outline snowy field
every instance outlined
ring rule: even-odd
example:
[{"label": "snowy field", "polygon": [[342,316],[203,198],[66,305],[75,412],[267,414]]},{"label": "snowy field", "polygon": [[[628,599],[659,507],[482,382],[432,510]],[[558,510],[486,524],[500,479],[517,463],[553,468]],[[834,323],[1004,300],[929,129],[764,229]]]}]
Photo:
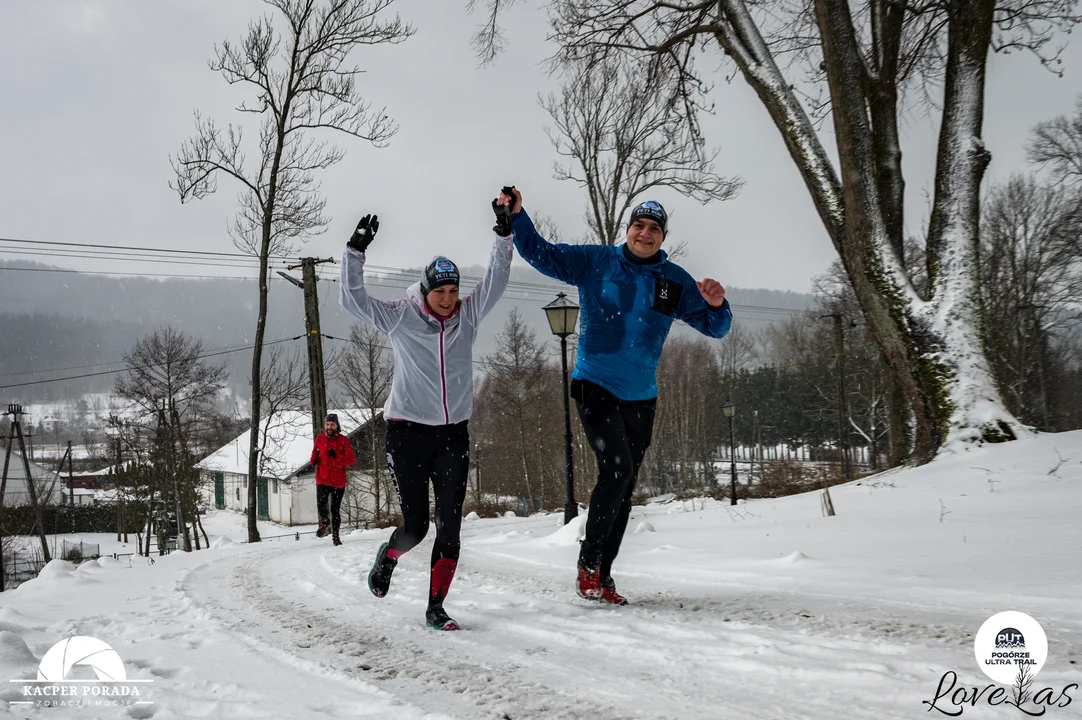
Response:
[{"label": "snowy field", "polygon": [[[116,648],[131,678],[143,679],[145,705],[91,709],[19,707],[21,684],[3,688],[4,711],[12,717],[191,718],[759,718],[798,719],[943,717],[921,702],[933,699],[943,673],[956,672],[959,685],[982,688],[989,683],[974,659],[973,636],[989,615],[1015,609],[1031,614],[1047,632],[1049,655],[1033,689],[1082,684],[1082,431],[987,448],[831,490],[837,517],[823,518],[818,494],[757,501],[732,509],[715,501],[657,504],[635,509],[614,577],[632,606],[604,608],[576,598],[572,584],[580,523],[560,528],[558,516],[467,521],[461,563],[446,607],[465,630],[438,634],[423,623],[431,538],[400,562],[386,600],[372,598],[364,581],[375,551],[390,530],[355,532],[338,549],[310,535],[252,546],[229,542],[244,539],[243,517],[215,512],[204,523],[219,538],[213,549],[197,553],[72,565],[56,561],[39,578],[0,596],[0,673],[7,679],[33,678],[43,654],[68,635],[94,636]],[[1025,717],[1017,708],[964,705],[963,718]],[[1082,698],[1070,706],[1047,708],[1046,717],[1079,717]],[[267,536],[288,531],[268,523],[261,529]]]}]

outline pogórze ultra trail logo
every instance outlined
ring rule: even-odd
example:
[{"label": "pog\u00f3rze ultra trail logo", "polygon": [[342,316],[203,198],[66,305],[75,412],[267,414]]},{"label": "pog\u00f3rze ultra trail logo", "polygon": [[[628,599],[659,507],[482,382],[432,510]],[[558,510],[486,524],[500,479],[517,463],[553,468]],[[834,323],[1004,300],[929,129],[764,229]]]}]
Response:
[{"label": "pog\u00f3rze ultra trail logo", "polygon": [[1035,717],[1044,715],[1049,708],[1065,708],[1073,702],[1070,693],[1079,687],[1077,683],[1072,683],[1061,689],[1047,687],[1038,689],[1034,687],[1034,678],[1044,665],[1048,656],[1047,638],[1041,625],[1027,614],[1015,611],[1000,612],[986,620],[977,633],[974,643],[974,656],[982,672],[995,683],[982,688],[959,685],[957,672],[948,671],[941,677],[934,699],[922,701],[929,712],[933,709],[950,716],[960,716],[967,706],[975,708],[979,705],[1012,705],[1026,715]]},{"label": "pog\u00f3rze ultra trail logo", "polygon": [[152,680],[127,679],[125,666],[118,653],[105,642],[89,636],[74,636],[59,642],[49,649],[40,661],[36,679],[15,679],[10,682],[22,685],[20,699],[9,701],[10,706],[65,707],[123,707],[135,705],[153,705],[152,701],[144,699],[143,694]]}]

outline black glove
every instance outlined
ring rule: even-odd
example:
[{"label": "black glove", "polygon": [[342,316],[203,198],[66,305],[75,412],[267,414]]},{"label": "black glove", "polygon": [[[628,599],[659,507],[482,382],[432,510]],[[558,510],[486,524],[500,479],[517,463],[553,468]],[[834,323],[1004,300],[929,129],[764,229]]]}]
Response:
[{"label": "black glove", "polygon": [[314,456],[314,458],[311,464],[314,468],[315,467],[319,464],[319,454],[317,451]]},{"label": "black glove", "polygon": [[328,456],[332,459],[336,459],[336,452],[333,448],[329,448],[327,452]]},{"label": "black glove", "polygon": [[347,244],[347,246],[360,252],[364,252],[374,239],[374,237],[379,227],[378,216],[372,215],[365,215],[359,222],[355,230]]},{"label": "black glove", "polygon": [[500,191],[511,199],[510,203],[506,205],[501,205],[497,204],[497,199],[493,199],[492,204],[493,210],[496,217],[496,224],[493,228],[494,232],[501,237],[506,237],[512,234],[512,212],[515,199],[512,186],[506,186]]}]

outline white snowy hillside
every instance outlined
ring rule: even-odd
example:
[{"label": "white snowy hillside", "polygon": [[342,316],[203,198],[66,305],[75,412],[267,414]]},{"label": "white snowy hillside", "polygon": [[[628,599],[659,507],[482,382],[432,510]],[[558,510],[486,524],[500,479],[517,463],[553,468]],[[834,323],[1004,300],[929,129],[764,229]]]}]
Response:
[{"label": "white snowy hillside", "polygon": [[[959,686],[983,688],[990,683],[974,660],[973,637],[987,617],[1014,609],[1034,616],[1048,636],[1048,658],[1032,690],[1082,682],[1082,431],[990,447],[831,490],[837,517],[822,517],[818,494],[749,502],[736,508],[710,501],[658,503],[635,509],[613,577],[632,605],[605,608],[577,598],[573,590],[577,524],[559,528],[559,515],[465,521],[463,553],[446,607],[464,631],[439,634],[423,624],[431,538],[400,561],[387,598],[375,600],[364,580],[375,552],[390,530],[355,533],[340,548],[308,535],[250,546],[219,539],[211,550],[129,562],[52,563],[40,577],[0,596],[0,667],[5,711],[18,718],[406,718],[703,718],[810,719],[943,717],[921,703],[933,699],[943,673],[956,672]],[[72,635],[91,636],[112,645],[124,662],[128,679],[142,679],[140,705],[80,710],[19,705],[22,686],[5,680],[34,678],[42,658],[52,645]],[[209,533],[243,539],[243,517],[219,511],[205,521]],[[982,704],[964,706],[963,718],[1025,717],[1015,708]],[[1078,717],[1081,692],[1072,706],[1048,708],[1045,717]],[[265,526],[266,535],[288,530]]]}]

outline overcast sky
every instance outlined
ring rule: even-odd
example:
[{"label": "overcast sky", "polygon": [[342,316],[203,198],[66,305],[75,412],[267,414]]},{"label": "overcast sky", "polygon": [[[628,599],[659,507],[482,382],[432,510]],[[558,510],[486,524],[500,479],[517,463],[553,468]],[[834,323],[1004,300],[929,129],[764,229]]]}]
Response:
[{"label": "overcast sky", "polygon": [[[0,237],[233,251],[225,230],[235,206],[237,186],[223,177],[216,196],[182,206],[170,186],[169,157],[192,132],[195,108],[225,124],[231,121],[258,127],[251,116],[240,116],[230,108],[245,97],[205,65],[218,41],[242,37],[249,19],[270,10],[257,0],[6,0],[0,8],[0,169]],[[550,215],[570,237],[582,233],[582,190],[552,178],[553,151],[543,130],[548,116],[537,105],[536,94],[557,88],[540,64],[553,50],[545,42],[548,26],[541,2],[520,2],[504,17],[508,48],[492,67],[479,69],[469,42],[480,17],[467,15],[464,0],[401,0],[395,6],[417,33],[402,45],[359,49],[353,59],[368,72],[359,83],[367,99],[386,108],[402,129],[384,150],[344,136],[336,139],[347,152],[344,161],[322,175],[331,227],[308,243],[305,254],[338,256],[359,214],[378,212],[382,228],[369,256],[378,265],[419,266],[439,252],[464,265],[485,263],[491,242],[491,197],[508,181],[523,190],[527,211]],[[673,216],[669,238],[689,240],[689,256],[683,261],[696,277],[711,276],[734,286],[806,291],[835,256],[802,183],[763,107],[740,78],[727,85],[720,74],[714,93],[716,115],[702,119],[710,142],[720,148],[718,171],[743,177],[747,184],[736,199],[707,207],[667,194],[658,195]],[[1026,55],[991,58],[984,136],[993,156],[989,180],[1025,169],[1024,144],[1029,129],[1040,120],[1069,111],[1082,87],[1082,52],[1077,43],[1065,52],[1066,76],[1058,79]],[[904,145],[909,229],[921,228],[931,187],[937,126],[931,118],[915,114],[906,118]],[[51,261],[73,268],[103,270],[101,260]],[[147,271],[228,273],[169,266],[147,267]]]}]

